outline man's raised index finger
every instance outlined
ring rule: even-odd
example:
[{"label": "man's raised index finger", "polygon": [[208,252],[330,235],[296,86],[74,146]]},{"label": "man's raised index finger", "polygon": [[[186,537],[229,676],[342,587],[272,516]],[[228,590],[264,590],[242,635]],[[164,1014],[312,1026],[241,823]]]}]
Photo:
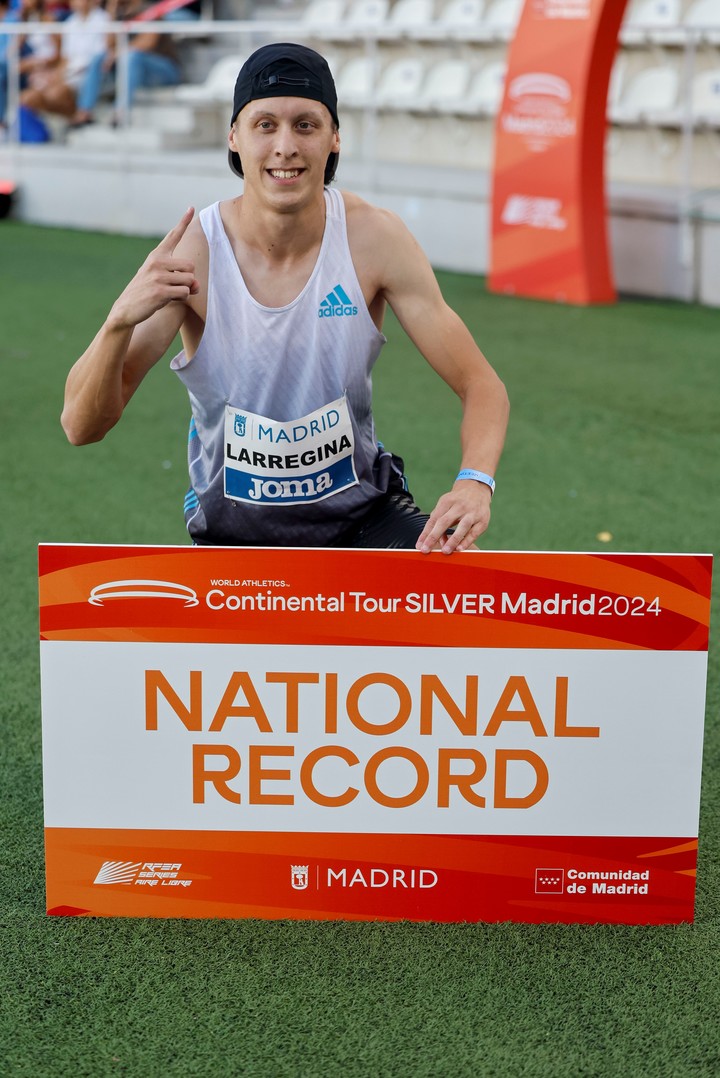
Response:
[{"label": "man's raised index finger", "polygon": [[194,207],[189,207],[185,212],[180,220],[167,234],[158,246],[158,248],[172,253],[183,236],[194,216]]}]

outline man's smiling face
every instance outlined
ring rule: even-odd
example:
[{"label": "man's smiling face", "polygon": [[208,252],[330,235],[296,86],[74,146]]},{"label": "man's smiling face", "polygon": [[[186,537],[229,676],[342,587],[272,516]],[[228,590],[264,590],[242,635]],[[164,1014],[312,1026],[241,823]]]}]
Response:
[{"label": "man's smiling face", "polygon": [[282,96],[252,101],[242,109],[230,131],[228,143],[231,150],[240,156],[246,188],[274,198],[278,196],[287,202],[289,196],[316,193],[324,184],[324,175],[329,155],[340,151],[339,135],[329,111],[323,104],[303,98]]}]

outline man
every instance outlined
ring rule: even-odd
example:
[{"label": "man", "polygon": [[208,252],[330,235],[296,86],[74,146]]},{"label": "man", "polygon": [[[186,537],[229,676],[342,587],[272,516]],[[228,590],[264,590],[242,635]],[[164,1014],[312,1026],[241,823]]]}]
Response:
[{"label": "man", "polygon": [[[238,74],[228,143],[231,167],[245,179],[243,196],[211,206],[194,219],[190,208],[149,257],[113,306],[99,334],[69,374],[62,423],[74,445],[100,440],[113,427],[149,369],[163,356],[179,329],[184,348],[171,364],[188,388],[193,414],[189,452],[191,489],[186,500],[186,521],[194,542],[224,545],[415,547],[423,552],[466,550],[488,526],[494,479],[507,425],[508,405],[504,387],[457,316],[445,305],[430,265],[398,217],[330,187],[340,147],[335,88],[327,63],[316,52],[296,44],[272,44],[254,52]],[[388,303],[417,348],[462,401],[462,468],[450,491],[441,497],[429,518],[420,512],[405,486],[401,462],[376,442],[372,420],[370,371],[385,340],[380,329]]]}]

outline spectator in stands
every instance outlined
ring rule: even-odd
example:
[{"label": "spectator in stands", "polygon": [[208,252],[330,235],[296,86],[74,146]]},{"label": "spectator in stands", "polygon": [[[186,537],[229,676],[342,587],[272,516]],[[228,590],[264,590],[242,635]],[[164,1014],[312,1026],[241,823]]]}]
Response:
[{"label": "spectator in stands", "polygon": [[23,90],[32,78],[42,79],[47,77],[58,65],[60,57],[60,35],[32,30],[30,26],[36,23],[45,23],[54,24],[55,19],[46,0],[21,0],[20,4],[15,6],[12,17],[23,23],[29,23],[28,33],[21,36],[18,43],[19,55],[20,86]]},{"label": "spectator in stands", "polygon": [[[0,31],[0,132],[5,130],[5,118],[7,106],[8,80],[8,65],[7,54],[10,36]],[[11,8],[9,0],[0,0],[0,24],[7,22],[19,22],[19,12]]]},{"label": "spectator in stands", "polygon": [[109,21],[109,16],[98,4],[98,0],[71,0],[72,14],[64,21],[69,31],[60,36],[60,40],[57,59],[42,66],[33,66],[28,77],[28,87],[21,92],[20,104],[34,112],[46,112],[72,118],[76,108],[76,92],[93,57],[104,50],[106,39],[103,29]]},{"label": "spectator in stands", "polygon": [[[21,35],[17,40],[19,80],[19,89],[25,89],[31,77],[46,78],[59,62],[60,48],[59,36],[39,31]],[[21,3],[7,5],[5,2],[1,8],[3,21],[28,23],[55,22],[50,10],[43,0],[21,0]],[[9,67],[7,56],[9,35],[0,35],[0,128],[4,129],[7,106]]]},{"label": "spectator in stands", "polygon": [[[188,390],[193,413],[189,447],[191,486],[185,501],[187,526],[195,544],[414,548],[424,553],[440,548],[445,554],[468,549],[489,524],[494,472],[502,450],[508,415],[506,390],[458,316],[446,305],[427,259],[399,217],[332,186],[340,145],[335,84],[325,59],[305,46],[284,43],[264,46],[246,61],[236,82],[228,143],[231,169],[244,178],[243,195],[209,206],[195,219],[191,207],[151,254],[114,304],[102,328],[68,375],[62,424],[73,445],[99,441],[117,423],[132,396],[180,331],[185,348],[171,363]],[[462,401],[461,470],[428,518],[415,503],[404,480],[402,460],[377,443],[372,414],[371,371],[385,341],[381,326],[388,304],[424,358]],[[432,426],[432,407],[421,421]]]},{"label": "spectator in stands", "polygon": [[[137,90],[142,87],[148,88],[175,85],[179,83],[181,74],[177,53],[171,35],[154,32],[140,32],[131,36],[129,49],[128,68],[127,99],[121,104],[124,112],[131,106]],[[76,110],[71,121],[71,127],[81,127],[93,121],[93,112],[107,79],[115,74],[117,63],[117,42],[113,36],[104,54],[95,57],[88,70],[78,95]],[[110,0],[108,10],[113,20],[131,20],[140,16],[150,6],[143,0]]]},{"label": "spectator in stands", "polygon": [[29,24],[28,33],[21,38],[22,61],[20,69],[25,79],[36,75],[41,76],[53,70],[59,64],[61,43],[59,35],[45,32],[32,30],[32,24],[42,23],[55,24],[56,20],[48,0],[21,0],[19,8],[19,18],[21,22]]}]

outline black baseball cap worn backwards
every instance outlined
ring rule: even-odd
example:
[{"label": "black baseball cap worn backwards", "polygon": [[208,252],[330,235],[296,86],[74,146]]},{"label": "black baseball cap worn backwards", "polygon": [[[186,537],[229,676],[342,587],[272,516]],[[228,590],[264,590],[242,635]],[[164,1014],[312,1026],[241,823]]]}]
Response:
[{"label": "black baseball cap worn backwards", "polygon": [[[257,49],[244,63],[239,73],[235,86],[231,122],[232,126],[241,110],[251,101],[272,97],[300,97],[320,102],[326,106],[335,124],[339,128],[336,87],[327,62],[319,53],[302,45],[291,43],[274,43]],[[335,176],[339,154],[331,152],[326,165],[324,179],[325,184],[329,184]],[[229,151],[229,166],[238,176],[243,177],[242,165],[237,152]]]}]

